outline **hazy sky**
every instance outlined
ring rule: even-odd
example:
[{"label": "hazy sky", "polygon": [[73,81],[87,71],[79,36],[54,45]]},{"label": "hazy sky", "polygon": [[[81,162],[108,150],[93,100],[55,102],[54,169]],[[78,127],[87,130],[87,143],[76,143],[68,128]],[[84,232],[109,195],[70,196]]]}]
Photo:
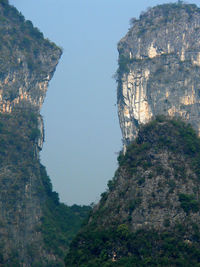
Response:
[{"label": "hazy sky", "polygon": [[[41,157],[42,162],[46,167],[54,188],[59,193],[61,201],[70,205],[74,203],[81,204],[89,204],[98,200],[101,193],[106,189],[107,181],[112,178],[117,167],[117,153],[122,149],[121,134],[117,115],[116,98],[116,91],[117,85],[112,77],[117,68],[117,43],[128,31],[130,18],[139,16],[141,12],[154,5],[177,1],[146,0],[31,0],[9,0],[13,5],[28,19],[43,32],[45,36],[63,48],[63,55],[52,80],[42,109],[45,125],[45,142]],[[186,1],[190,3],[199,3],[199,1]]]}]

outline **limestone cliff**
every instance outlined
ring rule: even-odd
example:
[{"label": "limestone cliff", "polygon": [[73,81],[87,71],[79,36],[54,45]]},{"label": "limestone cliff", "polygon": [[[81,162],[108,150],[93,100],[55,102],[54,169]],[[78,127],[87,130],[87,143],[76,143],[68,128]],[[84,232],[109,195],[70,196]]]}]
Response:
[{"label": "limestone cliff", "polygon": [[82,220],[88,212],[88,208],[83,210],[79,207],[68,207],[59,202],[58,194],[52,191],[52,186],[44,167],[40,164],[39,151],[42,147],[44,136],[42,118],[40,114],[40,110],[43,103],[49,82],[52,77],[62,52],[60,48],[43,37],[43,34],[21,15],[14,7],[10,6],[7,0],[1,0],[0,5],[0,266],[63,266],[63,257],[71,239],[80,226]]},{"label": "limestone cliff", "polygon": [[84,266],[90,267],[97,266],[119,266],[199,266],[200,244],[200,139],[200,124],[199,120],[200,106],[200,9],[193,5],[187,5],[180,1],[176,4],[167,4],[153,8],[141,15],[139,20],[132,19],[132,26],[128,33],[118,44],[119,54],[119,68],[117,72],[118,88],[118,105],[120,124],[122,131],[125,148],[118,156],[119,166],[113,178],[108,183],[108,188],[106,192],[102,193],[100,201],[93,209],[88,220],[71,244],[69,252],[66,256],[65,261],[67,267]]},{"label": "limestone cliff", "polygon": [[118,87],[118,111],[124,144],[126,145],[136,137],[139,125],[147,123],[152,118],[159,114],[174,116],[180,116],[186,121],[190,122],[200,135],[200,122],[199,122],[200,108],[200,9],[194,5],[190,5],[179,3],[177,4],[168,4],[157,6],[142,14],[138,20],[134,19],[131,20],[132,25],[127,34],[118,44],[119,58],[119,68],[117,73]]},{"label": "limestone cliff", "polygon": [[38,144],[40,149],[42,146],[43,132],[42,119],[39,114],[39,112],[42,106],[47,89],[48,83],[52,77],[54,71],[62,52],[57,46],[44,38],[42,33],[36,28],[34,28],[31,21],[26,21],[22,15],[14,8],[11,8],[6,1],[2,1],[0,8],[0,38],[1,42],[0,49],[0,112],[7,113],[11,113],[15,106],[30,108],[38,113],[38,120],[40,125],[41,137]]}]

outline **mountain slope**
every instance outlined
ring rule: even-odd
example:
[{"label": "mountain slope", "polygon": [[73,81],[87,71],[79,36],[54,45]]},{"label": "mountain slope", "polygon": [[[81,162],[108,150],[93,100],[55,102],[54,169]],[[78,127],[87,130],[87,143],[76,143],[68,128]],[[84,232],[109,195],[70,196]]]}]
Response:
[{"label": "mountain slope", "polygon": [[192,128],[181,121],[158,117],[157,119],[142,127],[136,140],[128,146],[126,154],[119,154],[119,167],[114,177],[108,184],[109,190],[103,194],[100,202],[94,209],[86,225],[72,242],[69,253],[66,258],[66,266],[183,266],[199,266],[200,238],[199,224],[200,220],[200,140]]}]

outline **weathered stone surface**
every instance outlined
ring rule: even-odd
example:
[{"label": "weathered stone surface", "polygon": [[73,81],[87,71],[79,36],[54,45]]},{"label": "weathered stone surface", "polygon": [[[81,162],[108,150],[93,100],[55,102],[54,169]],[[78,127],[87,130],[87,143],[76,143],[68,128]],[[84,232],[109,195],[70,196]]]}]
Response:
[{"label": "weathered stone surface", "polygon": [[[15,107],[28,108],[38,113],[38,121],[40,126],[39,129],[43,132],[43,128],[41,125],[42,121],[39,113],[43,103],[46,93],[48,87],[48,83],[52,77],[59,59],[62,53],[61,49],[54,44],[44,38],[42,33],[36,28],[35,29],[30,21],[26,21],[22,15],[14,8],[10,7],[6,1],[0,2],[0,38],[1,42],[0,49],[0,112],[7,113],[11,113]],[[38,148],[41,149],[43,141],[40,138]],[[45,135],[41,131],[41,136]]]},{"label": "weathered stone surface", "polygon": [[137,136],[138,128],[140,124],[146,123],[158,114],[162,114],[172,116],[180,116],[186,121],[190,122],[200,135],[200,124],[199,120],[200,110],[200,29],[200,9],[194,5],[178,4],[166,4],[151,9],[140,16],[139,20],[133,20],[133,24],[126,36],[118,44],[119,55],[118,84],[118,111],[121,129],[125,146]]}]

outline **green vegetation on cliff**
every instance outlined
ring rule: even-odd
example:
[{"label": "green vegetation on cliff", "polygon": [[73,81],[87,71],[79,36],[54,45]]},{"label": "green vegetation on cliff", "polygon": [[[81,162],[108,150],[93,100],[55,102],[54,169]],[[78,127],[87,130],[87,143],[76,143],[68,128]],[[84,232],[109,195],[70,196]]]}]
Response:
[{"label": "green vegetation on cliff", "polygon": [[[109,267],[114,266],[118,267],[167,266],[200,266],[199,262],[200,260],[200,247],[198,243],[200,236],[199,225],[191,225],[190,229],[185,228],[181,225],[177,224],[176,228],[160,233],[154,230],[139,230],[133,233],[128,231],[127,225],[120,225],[117,227],[106,231],[100,230],[93,230],[90,228],[78,235],[78,237],[72,243],[70,252],[67,256],[65,261],[67,267],[73,267],[77,266],[86,267]],[[193,242],[184,238],[184,234],[188,230],[193,233]]]},{"label": "green vegetation on cliff", "polygon": [[41,106],[46,91],[48,82],[51,78],[54,72],[59,59],[62,53],[61,49],[47,39],[45,39],[42,33],[35,27],[33,25],[31,21],[25,19],[21,13],[14,7],[8,4],[7,1],[0,1],[0,70],[1,98],[0,108],[2,111],[2,105],[8,106],[19,105],[19,104],[23,105],[31,103],[34,108],[42,107]]},{"label": "green vegetation on cliff", "polygon": [[91,206],[81,206],[77,205],[69,206],[59,202],[58,194],[52,190],[52,186],[49,177],[48,177],[44,166],[41,165],[41,177],[47,198],[44,204],[43,211],[43,216],[41,219],[42,222],[41,229],[43,236],[46,249],[50,252],[52,252],[57,255],[61,258],[64,258],[65,252],[65,248],[68,248],[71,241],[75,236],[80,228],[82,224],[88,216],[91,210]]},{"label": "green vegetation on cliff", "polygon": [[[0,246],[0,263],[4,266],[19,266],[28,261],[33,266],[63,266],[64,253],[69,246],[70,241],[75,236],[85,219],[88,215],[91,208],[87,206],[72,205],[71,207],[59,202],[58,194],[52,190],[52,186],[44,166],[41,165],[38,157],[37,144],[40,133],[38,129],[38,115],[30,109],[25,109],[17,108],[10,114],[4,114],[0,113],[0,207],[1,211],[0,218],[0,233],[4,234],[4,238],[1,239]],[[54,259],[49,258],[44,254],[54,255]],[[34,231],[30,238],[29,231]],[[23,233],[20,238],[17,234]]]},{"label": "green vegetation on cliff", "polygon": [[[59,49],[55,44],[44,38],[43,34],[39,30],[38,28],[34,27],[30,20],[25,20],[24,16],[14,7],[8,4],[8,1],[0,1],[0,41],[1,39],[0,48],[0,67],[1,75],[6,75],[7,70],[5,66],[20,67],[24,61],[28,62],[28,68],[35,71],[42,72],[40,62],[40,55],[41,51],[46,51],[44,50],[48,48],[55,49]],[[21,60],[19,63],[18,57],[20,54],[26,57]],[[12,57],[10,51],[13,51],[17,49],[17,53],[12,53]]]},{"label": "green vegetation on cliff", "polygon": [[200,201],[199,197],[200,179],[200,141],[192,127],[177,119],[170,119],[160,116],[157,119],[141,127],[137,139],[128,146],[126,154],[120,153],[118,158],[119,166],[114,178],[108,182],[108,190],[103,194],[99,204],[94,209],[87,223],[70,245],[70,249],[65,261],[67,267],[80,266],[84,267],[113,266],[200,266],[200,230],[199,226],[200,218]]}]

